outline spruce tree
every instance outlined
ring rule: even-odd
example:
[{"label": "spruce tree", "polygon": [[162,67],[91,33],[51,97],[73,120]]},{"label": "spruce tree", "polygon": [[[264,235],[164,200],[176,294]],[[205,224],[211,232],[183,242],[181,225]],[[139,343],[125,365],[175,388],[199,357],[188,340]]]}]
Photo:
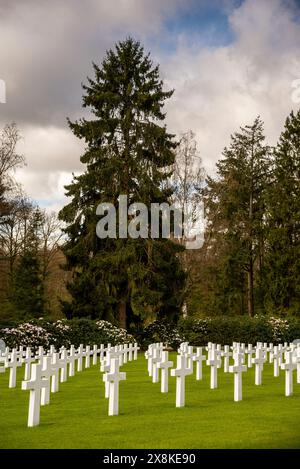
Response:
[{"label": "spruce tree", "polygon": [[284,129],[274,152],[274,162],[273,183],[270,187],[268,209],[269,214],[268,219],[269,230],[268,235],[268,279],[267,302],[268,308],[273,312],[288,312],[299,313],[300,303],[300,183],[300,109],[297,113],[291,112],[286,120]]},{"label": "spruce tree", "polygon": [[208,230],[207,237],[210,250],[216,253],[214,257],[218,259],[216,300],[220,302],[225,310],[231,312],[234,304],[238,306],[240,312],[243,312],[245,291],[247,292],[247,311],[250,316],[254,316],[254,293],[255,287],[260,290],[261,278],[264,267],[264,257],[266,240],[265,225],[266,203],[266,192],[269,182],[271,164],[269,147],[264,144],[263,125],[260,119],[256,118],[253,125],[244,127],[232,136],[230,146],[224,150],[223,157],[217,164],[217,179],[208,178],[205,192],[207,224]]},{"label": "spruce tree", "polygon": [[74,279],[67,285],[73,300],[63,305],[66,316],[88,316],[94,318],[103,318],[118,322],[123,328],[132,322],[148,321],[160,316],[172,317],[178,315],[182,302],[183,285],[185,276],[176,257],[180,247],[168,239],[97,238],[95,229],[97,222],[96,209],[99,202],[112,203],[117,211],[117,220],[119,209],[119,195],[127,195],[129,204],[142,201],[148,208],[152,202],[160,203],[169,201],[170,191],[163,182],[171,175],[168,169],[174,162],[174,151],[176,144],[163,123],[165,116],[163,109],[165,100],[172,96],[173,91],[164,91],[159,75],[159,67],[153,65],[149,55],[145,54],[141,44],[130,38],[117,44],[114,50],[109,50],[100,66],[93,64],[95,76],[84,87],[83,106],[89,108],[94,118],[69,123],[71,129],[75,135],[86,142],[86,150],[80,161],[87,166],[84,173],[74,178],[71,184],[66,187],[67,195],[72,201],[61,210],[60,217],[66,224],[67,241],[64,250],[67,261],[66,268],[72,270]]}]

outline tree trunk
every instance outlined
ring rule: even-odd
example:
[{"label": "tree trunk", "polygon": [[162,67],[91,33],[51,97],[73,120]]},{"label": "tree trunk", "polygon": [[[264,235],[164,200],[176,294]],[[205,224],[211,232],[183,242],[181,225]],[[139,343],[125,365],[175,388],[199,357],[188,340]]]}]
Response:
[{"label": "tree trunk", "polygon": [[122,300],[121,300],[119,304],[119,327],[126,329],[126,301]]},{"label": "tree trunk", "polygon": [[254,316],[254,310],[253,291],[253,264],[252,253],[251,255],[249,264],[248,277],[248,314],[251,318],[252,317]]},{"label": "tree trunk", "polygon": [[[253,213],[253,177],[251,179],[250,202],[249,200],[249,220],[250,224],[249,241],[249,257],[248,280],[248,315],[253,318],[254,315],[253,292],[253,285],[254,281],[253,276],[254,276],[253,267]],[[251,165],[251,175],[253,176],[253,148],[252,146]]]}]

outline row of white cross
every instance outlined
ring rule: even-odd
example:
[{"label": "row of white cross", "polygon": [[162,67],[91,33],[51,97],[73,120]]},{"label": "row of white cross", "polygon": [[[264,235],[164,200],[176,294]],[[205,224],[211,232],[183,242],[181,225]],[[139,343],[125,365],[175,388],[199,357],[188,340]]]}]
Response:
[{"label": "row of white cross", "polygon": [[40,407],[50,403],[50,391],[54,393],[59,391],[59,382],[66,382],[68,378],[75,375],[77,361],[77,372],[83,371],[83,359],[85,368],[89,368],[92,360],[93,365],[97,365],[98,355],[102,363],[105,356],[118,357],[118,363],[122,364],[137,358],[138,344],[124,344],[113,347],[109,344],[105,347],[102,343],[99,348],[97,345],[84,347],[82,344],[77,349],[72,345],[69,350],[63,347],[57,352],[52,345],[47,352],[41,346],[35,354],[29,347],[10,350],[7,348],[0,356],[0,372],[4,373],[6,369],[10,369],[9,380],[9,388],[16,387],[17,368],[25,364],[24,375],[24,379],[21,386],[22,390],[30,390],[28,421],[28,426],[30,427],[38,425],[40,420]]},{"label": "row of white cross", "polygon": [[[274,377],[279,376],[279,369],[285,370],[285,395],[290,397],[293,393],[293,371],[297,369],[297,383],[300,383],[300,344],[286,344],[275,346],[268,344],[257,343],[256,347],[235,342],[230,348],[227,344],[223,347],[217,344],[209,343],[206,348],[207,355],[203,353],[203,347],[197,347],[195,352],[194,347],[185,342],[181,344],[178,350],[177,365],[175,369],[173,367],[173,362],[169,360],[167,351],[163,351],[164,347],[162,343],[151,344],[145,354],[148,361],[148,373],[154,383],[159,383],[159,370],[161,370],[161,392],[164,393],[168,392],[168,380],[169,374],[168,370],[171,369],[170,375],[176,377],[176,407],[183,407],[185,404],[185,377],[194,373],[193,363],[196,362],[196,380],[202,380],[202,366],[203,360],[210,368],[210,388],[215,389],[218,385],[218,370],[222,365],[222,357],[224,361],[224,373],[234,373],[234,401],[242,401],[242,373],[247,371],[248,368],[255,366],[255,385],[262,385],[262,377],[263,367],[267,360],[274,365]],[[231,357],[233,360],[233,365],[229,365]],[[246,366],[246,354],[248,356]],[[285,361],[283,364],[283,357]]]},{"label": "row of white cross", "polygon": [[[101,364],[100,367],[100,371],[105,373],[103,376],[103,380],[105,384],[105,397],[109,399],[108,412],[109,416],[119,415],[119,382],[126,379],[126,372],[120,372],[120,366],[127,362],[124,359],[125,355],[122,351],[122,346],[117,346],[106,350],[105,356],[100,359]],[[134,356],[134,360],[138,359],[137,358],[137,354],[139,347],[135,343]]]},{"label": "row of white cross", "polygon": [[[255,369],[255,385],[261,385],[263,367],[267,360],[274,365],[274,376],[279,376],[279,369],[285,370],[286,376],[285,395],[290,396],[293,392],[293,371],[297,368],[297,383],[300,383],[300,345],[286,344],[275,346],[268,344],[257,343],[256,346],[234,343],[231,347],[208,343],[206,350],[207,354],[203,353],[203,347],[193,347],[186,343],[182,343],[178,349],[177,366],[173,369],[173,362],[169,360],[168,351],[164,350],[163,342],[150,345],[145,353],[148,363],[148,372],[154,383],[158,383],[161,376],[161,393],[168,393],[169,368],[171,376],[176,377],[176,407],[183,407],[185,403],[185,377],[194,373],[194,361],[196,365],[196,380],[202,380],[202,365],[204,360],[210,368],[210,388],[215,389],[218,385],[218,370],[224,360],[224,373],[234,373],[234,401],[242,401],[242,373],[254,365]],[[28,421],[28,426],[32,427],[39,424],[40,418],[40,406],[50,404],[50,390],[53,394],[59,390],[59,382],[65,382],[68,377],[74,376],[77,362],[77,371],[82,371],[84,358],[86,368],[90,368],[91,358],[94,366],[100,356],[100,371],[104,373],[103,380],[105,384],[105,397],[109,399],[108,410],[108,415],[119,415],[119,382],[126,379],[126,373],[120,371],[120,367],[128,361],[136,360],[139,348],[137,344],[124,344],[111,347],[110,343],[106,347],[102,345],[93,347],[80,345],[78,349],[73,346],[68,350],[62,347],[57,353],[53,346],[46,353],[41,346],[36,354],[32,353],[30,348],[8,349],[0,355],[0,372],[10,369],[9,387],[16,387],[16,369],[25,364],[24,380],[22,384],[22,390],[30,390]],[[229,365],[232,358],[234,365]]]}]

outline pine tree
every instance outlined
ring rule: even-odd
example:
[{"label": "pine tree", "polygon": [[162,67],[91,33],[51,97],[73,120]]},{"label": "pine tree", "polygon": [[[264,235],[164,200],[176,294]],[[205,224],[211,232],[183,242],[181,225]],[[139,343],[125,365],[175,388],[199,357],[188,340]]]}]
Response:
[{"label": "pine tree", "polygon": [[83,107],[88,107],[95,118],[90,120],[82,119],[68,124],[76,136],[85,140],[87,147],[80,161],[86,165],[86,171],[65,188],[72,201],[60,211],[60,217],[66,224],[67,243],[64,250],[67,260],[67,268],[72,270],[73,278],[67,287],[72,296],[72,302],[63,304],[67,316],[86,316],[118,321],[123,328],[131,322],[150,320],[160,315],[174,316],[178,314],[182,301],[182,290],[184,275],[177,258],[179,246],[166,239],[97,238],[95,228],[97,223],[96,208],[99,203],[112,203],[119,214],[119,195],[128,195],[128,205],[142,201],[148,208],[152,202],[167,202],[171,192],[162,184],[171,175],[166,169],[173,164],[176,144],[162,123],[165,117],[163,110],[164,101],[172,95],[173,91],[164,91],[162,82],[159,77],[159,67],[154,65],[139,43],[130,38],[123,42],[119,42],[114,50],[109,50],[100,67],[93,63],[95,75],[84,87]]},{"label": "pine tree", "polygon": [[44,312],[43,289],[40,272],[40,266],[38,258],[33,252],[26,250],[20,259],[13,275],[13,286],[11,298],[11,303],[17,313],[18,319],[35,318],[43,316]]},{"label": "pine tree", "polygon": [[38,208],[31,213],[26,230],[26,234],[24,238],[24,244],[22,252],[12,276],[11,297],[10,302],[17,313],[18,319],[23,319],[35,317],[35,318],[43,316],[44,312],[44,288],[40,262],[39,257],[39,231],[43,222],[43,216]]},{"label": "pine tree", "polygon": [[266,238],[265,230],[266,192],[269,182],[269,176],[271,165],[269,148],[264,144],[263,125],[260,119],[256,118],[252,126],[246,126],[232,136],[230,146],[224,150],[223,157],[217,164],[217,179],[208,178],[205,191],[206,207],[206,214],[208,222],[208,236],[210,248],[218,260],[218,267],[216,299],[220,299],[224,309],[230,310],[234,302],[243,313],[244,294],[247,290],[247,311],[250,316],[254,316],[254,290],[256,285],[259,291],[263,269]]},{"label": "pine tree", "polygon": [[268,236],[268,296],[267,303],[272,312],[286,312],[290,311],[299,313],[300,303],[300,183],[300,109],[297,113],[291,112],[286,120],[284,129],[275,150],[273,183],[270,187],[268,209],[269,213],[268,220],[269,229]]}]

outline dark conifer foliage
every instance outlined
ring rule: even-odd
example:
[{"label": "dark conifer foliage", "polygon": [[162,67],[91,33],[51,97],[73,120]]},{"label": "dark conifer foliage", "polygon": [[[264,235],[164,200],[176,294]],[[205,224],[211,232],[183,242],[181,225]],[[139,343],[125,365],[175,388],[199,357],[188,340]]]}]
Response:
[{"label": "dark conifer foliage", "polygon": [[84,118],[69,124],[75,135],[86,142],[86,150],[80,161],[87,166],[83,174],[74,178],[72,183],[66,187],[70,203],[61,210],[60,217],[66,224],[67,241],[64,252],[67,258],[67,267],[73,271],[73,279],[68,287],[72,297],[71,303],[64,303],[64,310],[67,316],[86,316],[117,321],[125,328],[130,323],[154,319],[158,316],[171,317],[178,315],[182,301],[182,295],[185,276],[176,255],[181,248],[170,240],[163,239],[97,238],[95,229],[97,224],[96,207],[100,202],[110,202],[119,212],[119,194],[128,195],[128,205],[140,201],[149,207],[152,202],[167,202],[171,193],[164,182],[170,175],[169,169],[174,162],[174,151],[176,144],[163,123],[165,116],[163,109],[165,100],[172,96],[173,91],[164,91],[158,68],[145,53],[140,43],[129,38],[123,42],[119,42],[113,50],[109,50],[100,67],[94,63],[94,76],[84,87],[83,105],[91,111],[93,119],[88,120]]}]

